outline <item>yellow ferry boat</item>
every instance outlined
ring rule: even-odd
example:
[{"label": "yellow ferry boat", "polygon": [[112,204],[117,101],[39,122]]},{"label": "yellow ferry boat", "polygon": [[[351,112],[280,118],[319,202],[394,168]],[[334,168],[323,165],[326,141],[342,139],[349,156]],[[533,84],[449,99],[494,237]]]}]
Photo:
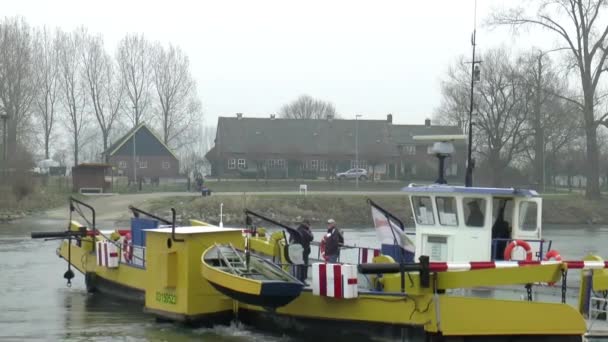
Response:
[{"label": "yellow ferry boat", "polygon": [[[542,199],[532,190],[463,187],[437,184],[425,186],[407,186],[403,191],[410,201],[416,224],[413,241],[409,239],[393,216],[376,205],[371,206],[374,219],[383,250],[352,264],[313,263],[310,284],[290,293],[289,299],[276,305],[265,301],[269,298],[262,288],[262,280],[235,271],[225,272],[228,265],[212,259],[211,252],[220,245],[247,252],[274,264],[275,277],[292,284],[299,283],[285,275],[294,262],[288,255],[292,249],[286,233],[294,233],[293,229],[278,223],[283,229],[270,234],[266,230],[217,227],[193,219],[188,226],[175,226],[175,210],[171,221],[131,208],[135,215],[128,230],[101,230],[96,227],[94,208],[76,199],[70,199],[71,212],[81,212],[84,206],[91,210],[93,219],[85,226],[70,217],[69,230],[53,233],[32,233],[33,238],[62,238],[57,254],[69,263],[65,276],[69,283],[74,276],[72,267],[84,274],[88,292],[99,292],[142,303],[145,311],[163,320],[209,325],[227,322],[234,319],[261,328],[272,328],[295,334],[304,333],[311,338],[344,338],[356,336],[424,336],[427,341],[582,341],[588,332],[588,324],[606,316],[600,296],[593,295],[608,290],[608,263],[595,255],[579,261],[547,260],[548,243],[541,237]],[[461,289],[495,288],[517,285],[529,295],[523,299],[484,298],[461,294]],[[497,211],[510,223],[510,234],[502,256],[511,259],[523,245],[525,260],[502,260],[496,252],[499,239],[491,236]],[[566,303],[568,270],[582,269],[578,307]],[[550,301],[533,300],[530,289],[559,283],[561,295]],[[473,221],[467,218],[478,208],[482,215]],[[474,202],[479,207],[473,210],[469,204]]]}]

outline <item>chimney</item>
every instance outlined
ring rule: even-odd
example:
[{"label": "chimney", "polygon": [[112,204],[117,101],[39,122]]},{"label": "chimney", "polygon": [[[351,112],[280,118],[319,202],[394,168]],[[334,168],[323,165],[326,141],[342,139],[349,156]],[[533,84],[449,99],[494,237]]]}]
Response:
[{"label": "chimney", "polygon": [[240,120],[242,119],[242,115],[244,114],[241,113],[236,113],[237,119]]},{"label": "chimney", "polygon": [[393,117],[392,114],[388,114],[387,117],[387,122],[388,124],[392,124]]},{"label": "chimney", "polygon": [[425,119],[425,127],[431,127],[431,119],[427,119],[429,118]]},{"label": "chimney", "polygon": [[270,114],[270,118],[271,120],[275,120],[275,114]]}]

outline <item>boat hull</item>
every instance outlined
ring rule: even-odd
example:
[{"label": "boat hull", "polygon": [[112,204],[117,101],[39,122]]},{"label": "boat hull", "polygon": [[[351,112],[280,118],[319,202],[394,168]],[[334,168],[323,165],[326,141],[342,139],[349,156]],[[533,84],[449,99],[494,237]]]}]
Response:
[{"label": "boat hull", "polygon": [[287,305],[300,295],[302,286],[297,284],[282,284],[270,283],[262,284],[259,294],[253,294],[239,291],[237,287],[232,287],[224,286],[214,282],[209,281],[214,288],[223,294],[237,301],[266,308],[275,308]]},{"label": "boat hull", "polygon": [[[273,309],[287,305],[299,296],[305,284],[303,284],[283,270],[275,265],[268,264],[265,260],[253,255],[250,258],[258,260],[257,267],[263,267],[272,268],[271,272],[263,273],[257,273],[253,267],[249,276],[244,273],[235,274],[225,271],[226,267],[220,267],[220,260],[212,257],[221,246],[212,246],[204,252],[201,258],[202,266],[202,276],[219,292],[239,302],[262,307]],[[272,278],[273,276],[279,279]]]}]

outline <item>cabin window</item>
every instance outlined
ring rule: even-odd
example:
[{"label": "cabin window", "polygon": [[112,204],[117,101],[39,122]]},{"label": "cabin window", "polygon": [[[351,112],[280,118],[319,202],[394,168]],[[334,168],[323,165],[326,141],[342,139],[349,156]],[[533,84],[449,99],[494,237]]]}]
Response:
[{"label": "cabin window", "polygon": [[521,230],[528,231],[532,231],[536,230],[537,226],[537,203],[525,201],[520,203],[519,210],[519,225]]},{"label": "cabin window", "polygon": [[165,169],[170,169],[170,162],[164,161],[162,163],[162,168]]},{"label": "cabin window", "polygon": [[236,167],[236,159],[229,159],[228,162],[228,169],[235,169]]},{"label": "cabin window", "polygon": [[423,225],[434,225],[434,218],[431,198],[427,196],[413,196],[412,199],[414,210],[414,214],[416,218],[416,223]]},{"label": "cabin window", "polygon": [[147,168],[148,166],[148,162],[146,161],[139,161],[139,168]]},{"label": "cabin window", "polygon": [[455,198],[451,197],[436,197],[436,202],[440,225],[451,226],[458,226],[456,203]]},{"label": "cabin window", "polygon": [[483,227],[485,220],[486,200],[482,198],[463,198],[463,206],[465,218],[465,224],[470,227]]},{"label": "cabin window", "polygon": [[119,161],[118,166],[118,167],[122,169],[126,169],[127,167],[127,162],[125,161]]},{"label": "cabin window", "polygon": [[246,160],[244,159],[238,159],[238,168],[241,169],[245,169],[247,168],[246,164]]}]

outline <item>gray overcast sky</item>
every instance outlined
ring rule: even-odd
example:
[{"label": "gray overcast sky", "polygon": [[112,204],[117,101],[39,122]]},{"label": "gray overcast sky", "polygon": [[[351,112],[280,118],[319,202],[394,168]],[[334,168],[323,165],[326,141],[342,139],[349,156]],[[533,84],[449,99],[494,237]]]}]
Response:
[{"label": "gray overcast sky", "polygon": [[[113,54],[117,43],[127,32],[143,32],[149,40],[179,45],[188,54],[204,107],[205,122],[214,125],[218,117],[243,112],[247,116],[263,116],[277,112],[281,105],[304,93],[333,102],[343,118],[353,118],[356,113],[367,119],[380,119],[393,112],[396,123],[422,123],[440,103],[440,80],[449,65],[461,54],[470,55],[470,37],[473,27],[474,0],[396,1],[311,0],[299,2],[280,0],[239,1],[235,0],[207,1],[66,1],[4,0],[1,7],[4,16],[22,15],[32,26],[46,25],[71,30],[83,24],[92,32],[103,34],[108,51]],[[478,25],[478,47],[482,52],[493,45],[513,45],[515,41],[506,31],[491,31]],[[513,0],[479,0],[477,14],[480,25],[493,8],[515,5]]]}]

